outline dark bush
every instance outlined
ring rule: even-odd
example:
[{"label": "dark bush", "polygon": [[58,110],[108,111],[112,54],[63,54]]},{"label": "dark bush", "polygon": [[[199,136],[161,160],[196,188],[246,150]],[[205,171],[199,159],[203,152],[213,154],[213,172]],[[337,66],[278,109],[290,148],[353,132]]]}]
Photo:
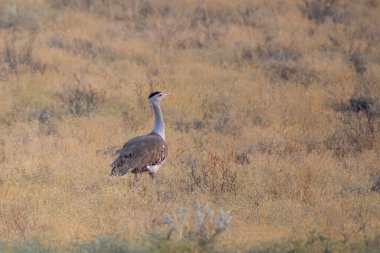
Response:
[{"label": "dark bush", "polygon": [[310,20],[312,20],[316,22],[316,23],[320,23],[324,22],[326,18],[331,17],[334,15],[334,11],[336,10],[338,1],[336,0],[304,0],[303,4],[300,8],[301,12]]},{"label": "dark bush", "polygon": [[34,40],[32,37],[30,40],[24,43],[18,43],[14,40],[9,40],[5,42],[5,46],[2,51],[1,56],[0,63],[3,63],[4,67],[1,74],[5,79],[9,75],[14,75],[18,78],[20,74],[29,71],[36,73],[44,74],[46,70],[46,65],[42,63],[34,57],[33,53],[34,49]]},{"label": "dark bush", "polygon": [[42,133],[48,135],[54,135],[58,134],[57,126],[56,125],[53,119],[56,118],[60,118],[61,114],[59,111],[54,108],[39,108],[32,111],[29,116],[29,121],[37,120],[39,124],[40,133]]},{"label": "dark bush", "polygon": [[254,54],[251,49],[247,48],[243,48],[241,52],[241,58],[247,61],[252,61],[254,56]]},{"label": "dark bush", "polygon": [[258,57],[263,60],[267,60],[286,61],[294,61],[298,60],[301,56],[299,52],[292,48],[282,46],[272,42],[271,43],[269,38],[264,46],[263,46],[259,44],[256,48],[255,52]]},{"label": "dark bush", "polygon": [[81,56],[88,59],[95,60],[99,58],[105,60],[113,61],[124,58],[123,54],[116,52],[107,47],[98,46],[88,39],[76,38],[71,41],[60,36],[52,36],[49,40],[49,45],[54,48],[60,49],[70,54],[75,55]]},{"label": "dark bush", "polygon": [[[0,163],[4,162],[5,160],[5,148],[4,150],[5,143],[1,138],[0,140]],[[0,182],[1,184],[1,180]]]},{"label": "dark bush", "polygon": [[354,97],[349,100],[350,105],[350,109],[354,112],[359,112],[363,111],[365,112],[369,112],[371,109],[375,104],[375,103],[374,99],[366,97]]},{"label": "dark bush", "polygon": [[371,191],[380,193],[380,176],[377,176],[373,178],[372,186],[371,187]]},{"label": "dark bush", "polygon": [[357,74],[364,74],[367,69],[366,63],[363,58],[359,53],[354,53],[350,55],[349,61],[352,63],[355,70]]},{"label": "dark bush", "polygon": [[294,83],[298,83],[307,86],[316,81],[320,80],[316,73],[315,72],[304,67],[299,66],[299,64],[279,63],[273,63],[275,64],[271,64],[268,68],[268,74],[271,81],[275,81],[279,80],[287,82],[289,81]]},{"label": "dark bush", "polygon": [[375,100],[367,97],[353,97],[346,103],[342,103],[335,106],[335,110],[341,114],[342,127],[335,132],[326,142],[327,147],[335,152],[336,155],[341,156],[351,153],[359,153],[365,150],[372,149],[378,138],[380,131],[380,110]]},{"label": "dark bush", "polygon": [[297,68],[296,67],[283,64],[274,64],[270,66],[270,71],[273,75],[270,76],[274,77],[274,76],[282,80],[287,81],[294,77],[297,72]]},{"label": "dark bush", "polygon": [[58,95],[67,107],[70,113],[76,116],[86,116],[95,111],[101,103],[103,103],[105,99],[105,91],[97,91],[93,89],[90,85],[86,86],[79,83],[78,87],[71,89],[67,89],[62,93]]},{"label": "dark bush", "polygon": [[247,165],[250,164],[250,161],[248,157],[248,153],[246,152],[241,152],[237,154],[236,155],[236,163],[243,165]]}]

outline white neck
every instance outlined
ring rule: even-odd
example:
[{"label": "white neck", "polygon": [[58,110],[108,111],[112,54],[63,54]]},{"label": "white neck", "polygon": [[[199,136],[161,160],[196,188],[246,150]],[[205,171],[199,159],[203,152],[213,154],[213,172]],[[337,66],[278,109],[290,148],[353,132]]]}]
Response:
[{"label": "white neck", "polygon": [[162,113],[160,107],[158,103],[152,103],[155,115],[154,126],[152,132],[159,135],[164,139],[165,139],[165,128]]}]

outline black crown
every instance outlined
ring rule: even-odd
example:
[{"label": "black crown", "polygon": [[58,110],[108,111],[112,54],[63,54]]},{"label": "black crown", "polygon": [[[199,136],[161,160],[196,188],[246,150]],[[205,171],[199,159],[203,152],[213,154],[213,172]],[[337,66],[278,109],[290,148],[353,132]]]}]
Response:
[{"label": "black crown", "polygon": [[149,95],[149,99],[154,96],[162,92],[158,91],[154,91]]}]

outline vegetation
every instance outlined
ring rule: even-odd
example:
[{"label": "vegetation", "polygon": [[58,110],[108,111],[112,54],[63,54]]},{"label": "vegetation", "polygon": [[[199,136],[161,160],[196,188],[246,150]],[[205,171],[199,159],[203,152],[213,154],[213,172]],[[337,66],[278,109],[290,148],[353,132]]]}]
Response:
[{"label": "vegetation", "polygon": [[[328,252],[378,252],[380,247],[380,59],[379,0],[228,1],[116,0],[2,0],[0,7],[0,252]],[[113,153],[129,138],[150,131],[154,120],[146,97],[152,89],[172,93],[162,104],[170,156],[153,181],[143,174],[137,183],[132,175],[118,178],[108,176]]]}]

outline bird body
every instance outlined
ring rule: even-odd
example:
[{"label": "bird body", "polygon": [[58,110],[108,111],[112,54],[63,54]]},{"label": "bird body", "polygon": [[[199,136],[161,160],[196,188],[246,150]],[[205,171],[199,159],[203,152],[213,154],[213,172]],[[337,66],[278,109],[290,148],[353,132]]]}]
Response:
[{"label": "bird body", "polygon": [[128,172],[137,173],[149,172],[149,174],[154,175],[157,171],[159,167],[166,160],[168,148],[166,143],[162,137],[154,133],[152,133],[145,135],[136,137],[128,141],[119,152],[117,159],[112,163],[111,168],[118,168],[118,175],[123,175]]},{"label": "bird body", "polygon": [[129,172],[137,174],[139,173],[148,172],[153,177],[168,156],[168,147],[165,141],[165,131],[162,113],[160,107],[160,102],[167,94],[159,92],[152,92],[149,97],[150,102],[154,109],[155,115],[154,127],[151,133],[133,138],[124,144],[122,148],[118,151],[118,155],[114,162],[111,165],[111,171],[110,175],[121,176]]}]

